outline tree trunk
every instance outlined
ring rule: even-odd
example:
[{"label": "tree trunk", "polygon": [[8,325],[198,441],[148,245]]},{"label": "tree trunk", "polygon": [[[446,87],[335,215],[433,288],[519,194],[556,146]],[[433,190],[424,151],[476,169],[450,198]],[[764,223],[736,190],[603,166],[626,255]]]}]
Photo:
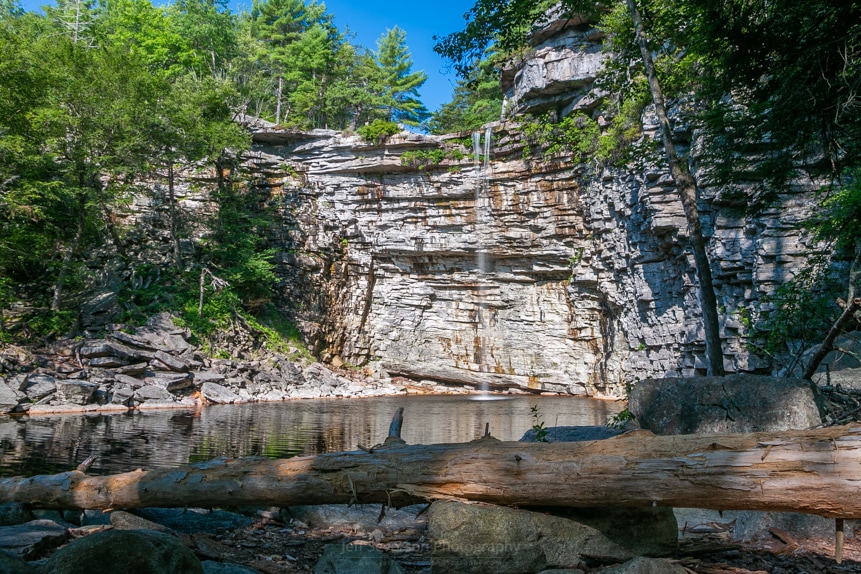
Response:
[{"label": "tree trunk", "polygon": [[110,476],[88,476],[79,470],[54,475],[0,479],[0,501],[25,503],[44,508],[110,508],[257,505],[281,506],[338,503],[381,503],[398,506],[420,500],[454,498],[508,505],[552,506],[685,507],[731,510],[794,511],[836,518],[861,518],[861,499],[858,495],[858,469],[861,464],[861,430],[857,426],[773,433],[656,436],[646,431],[635,431],[608,440],[573,443],[535,443],[503,442],[487,437],[464,444],[405,445],[393,435],[383,444],[360,451],[273,460],[259,458],[223,459],[171,469],[132,472]]},{"label": "tree trunk", "polygon": [[53,290],[53,294],[51,306],[51,311],[58,311],[62,294],[65,278],[71,266],[72,260],[78,249],[83,236],[85,220],[86,196],[83,192],[78,194],[78,219],[75,234],[71,245],[64,255],[58,275]]},{"label": "tree trunk", "polygon": [[679,159],[672,137],[672,132],[666,109],[663,93],[657,77],[640,14],[635,0],[627,0],[633,23],[637,42],[640,48],[648,81],[660,127],[666,157],[683,205],[699,283],[699,292],[704,324],[706,349],[710,375],[719,376],[724,374],[723,361],[716,299],[709,261],[706,252],[706,243],[702,233],[696,201],[696,183],[686,166]]},{"label": "tree trunk", "polygon": [[178,272],[182,273],[184,269],[181,253],[180,245],[177,228],[177,221],[175,193],[174,187],[175,177],[173,163],[171,162],[168,166],[169,213],[169,223],[171,240],[173,245],[173,253],[175,266]]}]

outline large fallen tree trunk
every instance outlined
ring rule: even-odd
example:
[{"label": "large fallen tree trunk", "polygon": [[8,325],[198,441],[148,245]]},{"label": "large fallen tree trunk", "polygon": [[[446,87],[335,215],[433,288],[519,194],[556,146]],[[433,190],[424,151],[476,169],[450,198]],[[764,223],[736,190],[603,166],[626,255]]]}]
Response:
[{"label": "large fallen tree trunk", "polygon": [[576,443],[535,443],[501,442],[489,437],[464,444],[406,445],[399,439],[388,439],[386,445],[364,451],[275,460],[252,458],[214,461],[165,470],[139,471],[109,476],[89,476],[78,470],[54,475],[0,479],[0,501],[15,501],[45,508],[109,508],[242,505],[297,505],[331,503],[379,503],[400,505],[422,499],[455,498],[511,505],[600,506],[661,506],[803,512],[838,518],[861,518],[861,426],[777,433],[659,436],[641,430],[607,440]]}]

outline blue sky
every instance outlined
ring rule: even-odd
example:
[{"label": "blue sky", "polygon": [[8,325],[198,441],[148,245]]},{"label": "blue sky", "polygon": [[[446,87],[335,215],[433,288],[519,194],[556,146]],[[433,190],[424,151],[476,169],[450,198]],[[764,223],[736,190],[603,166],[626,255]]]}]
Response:
[{"label": "blue sky", "polygon": [[[443,35],[463,29],[465,22],[463,16],[474,4],[474,0],[443,0],[439,2],[418,2],[414,0],[324,0],[328,12],[334,15],[336,24],[340,30],[349,29],[354,35],[352,42],[375,50],[377,39],[388,29],[398,26],[406,32],[406,39],[414,62],[413,71],[422,70],[428,74],[428,82],[420,89],[421,100],[432,112],[449,100],[456,80],[455,74],[449,70],[447,62],[433,52],[433,35]],[[23,7],[28,10],[35,10],[44,5],[52,4],[52,0],[22,0]],[[251,0],[230,0],[230,5],[235,12],[243,8],[250,9]]]}]

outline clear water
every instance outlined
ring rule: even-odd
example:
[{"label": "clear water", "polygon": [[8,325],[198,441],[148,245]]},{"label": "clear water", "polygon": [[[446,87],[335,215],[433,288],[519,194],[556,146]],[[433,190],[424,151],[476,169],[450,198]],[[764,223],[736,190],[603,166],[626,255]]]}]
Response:
[{"label": "clear water", "polygon": [[59,472],[73,469],[90,454],[99,454],[89,473],[100,474],[168,467],[224,456],[232,457],[245,456],[289,457],[329,452],[356,450],[358,444],[370,446],[384,441],[393,413],[401,406],[405,408],[402,438],[412,445],[470,441],[483,435],[486,422],[490,424],[490,434],[502,440],[517,440],[535,423],[530,408],[536,405],[546,426],[601,425],[622,408],[618,403],[583,398],[488,395],[484,401],[475,396],[425,396],[354,399],[305,400],[280,403],[211,406],[198,411],[164,411],[93,415],[36,417],[24,420],[0,418],[0,476],[31,475]]}]

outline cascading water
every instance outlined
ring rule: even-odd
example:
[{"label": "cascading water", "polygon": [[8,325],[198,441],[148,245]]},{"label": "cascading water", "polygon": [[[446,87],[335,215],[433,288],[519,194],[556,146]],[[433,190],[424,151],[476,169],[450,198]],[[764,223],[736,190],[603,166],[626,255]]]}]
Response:
[{"label": "cascading water", "polygon": [[[484,132],[483,150],[481,143],[482,133],[477,131],[472,134],[475,182],[475,201],[474,205],[476,258],[475,317],[474,356],[473,361],[481,371],[489,371],[489,366],[485,356],[486,346],[492,321],[485,293],[488,287],[486,274],[492,271],[488,251],[487,238],[489,234],[489,202],[487,196],[488,189],[489,161],[492,143],[492,128],[488,127]],[[488,390],[485,384],[480,389],[483,393]]]}]

